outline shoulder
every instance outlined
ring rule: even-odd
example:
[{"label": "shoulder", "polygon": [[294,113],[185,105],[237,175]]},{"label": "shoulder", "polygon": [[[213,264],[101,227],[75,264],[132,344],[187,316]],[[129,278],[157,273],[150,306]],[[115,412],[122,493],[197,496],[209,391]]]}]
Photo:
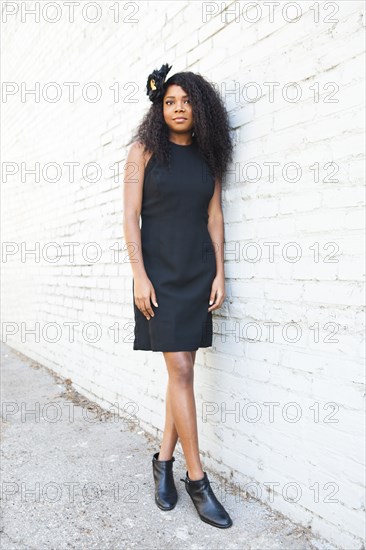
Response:
[{"label": "shoulder", "polygon": [[145,147],[143,143],[139,141],[135,141],[130,144],[128,151],[128,154],[133,156],[134,157],[138,157],[143,158],[144,154],[144,151]]},{"label": "shoulder", "polygon": [[130,145],[128,154],[130,158],[131,158],[137,161],[143,162],[145,166],[152,155],[154,153],[148,149],[145,145],[145,144],[140,141],[135,141]]}]

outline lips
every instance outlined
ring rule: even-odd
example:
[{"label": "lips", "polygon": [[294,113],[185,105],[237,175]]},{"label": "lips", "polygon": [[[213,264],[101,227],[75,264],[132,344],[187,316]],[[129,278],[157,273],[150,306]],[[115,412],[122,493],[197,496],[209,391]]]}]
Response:
[{"label": "lips", "polygon": [[183,121],[188,120],[184,117],[177,117],[172,120],[179,121]]}]

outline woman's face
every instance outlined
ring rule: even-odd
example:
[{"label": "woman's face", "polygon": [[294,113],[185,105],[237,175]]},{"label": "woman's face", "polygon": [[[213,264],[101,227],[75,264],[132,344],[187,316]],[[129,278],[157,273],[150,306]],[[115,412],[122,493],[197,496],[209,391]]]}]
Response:
[{"label": "woman's face", "polygon": [[189,97],[185,91],[178,85],[173,84],[167,87],[163,100],[163,113],[164,119],[171,132],[182,135],[186,133],[190,135],[193,127],[193,113]]}]

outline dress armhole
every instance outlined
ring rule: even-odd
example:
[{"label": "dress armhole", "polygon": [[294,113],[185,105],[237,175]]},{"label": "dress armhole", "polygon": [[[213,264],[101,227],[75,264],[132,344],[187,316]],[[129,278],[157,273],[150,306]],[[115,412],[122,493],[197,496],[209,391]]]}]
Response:
[{"label": "dress armhole", "polygon": [[146,165],[145,170],[145,175],[147,172],[149,167],[151,166],[152,160],[155,156],[155,153],[153,153],[149,159]]}]

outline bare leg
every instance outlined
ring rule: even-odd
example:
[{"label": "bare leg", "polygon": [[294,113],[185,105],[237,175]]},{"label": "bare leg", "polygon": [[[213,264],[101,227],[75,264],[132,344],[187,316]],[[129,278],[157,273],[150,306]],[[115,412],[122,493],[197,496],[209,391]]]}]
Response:
[{"label": "bare leg", "polygon": [[170,459],[177,440],[175,434],[176,433],[180,440],[187,464],[187,469],[190,479],[202,479],[204,475],[199,454],[198,443],[196,409],[193,384],[194,378],[194,362],[196,352],[163,352],[167,367],[169,376],[169,380],[167,392],[167,412],[166,425],[163,439],[162,450],[159,454],[159,460]]},{"label": "bare leg", "polygon": [[[164,431],[159,455],[157,460],[170,460],[172,457],[178,439],[178,435],[174,421],[173,414],[171,407],[169,380],[168,381],[166,393],[166,414]],[[196,355],[196,351],[191,351],[192,361],[194,365]]]},{"label": "bare leg", "polygon": [[178,438],[178,434],[174,422],[173,416],[171,411],[171,407],[169,385],[169,381],[168,381],[166,393],[166,414],[164,432],[159,455],[157,460],[171,460]]}]

